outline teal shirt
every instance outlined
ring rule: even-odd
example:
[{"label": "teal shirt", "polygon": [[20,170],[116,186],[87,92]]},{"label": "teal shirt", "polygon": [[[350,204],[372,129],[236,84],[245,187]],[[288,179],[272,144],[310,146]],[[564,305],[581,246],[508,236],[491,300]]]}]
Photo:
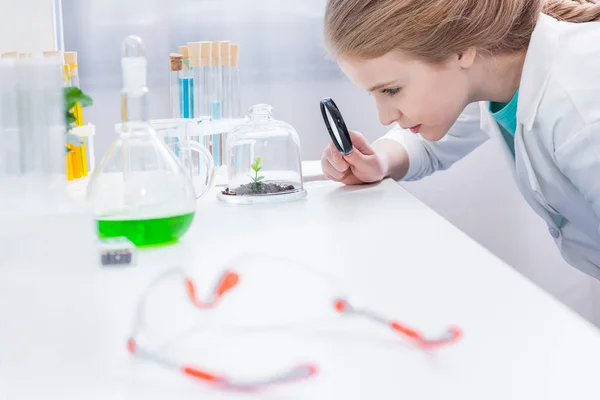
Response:
[{"label": "teal shirt", "polygon": [[517,90],[509,103],[502,103],[490,102],[489,107],[490,113],[499,124],[501,132],[514,158],[514,137],[516,129],[516,116],[519,90]]}]

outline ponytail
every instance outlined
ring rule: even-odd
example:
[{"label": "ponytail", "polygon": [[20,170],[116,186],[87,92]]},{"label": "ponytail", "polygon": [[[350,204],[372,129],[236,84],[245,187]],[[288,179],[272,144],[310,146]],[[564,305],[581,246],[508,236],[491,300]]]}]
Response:
[{"label": "ponytail", "polygon": [[572,22],[583,22],[600,21],[600,0],[547,0],[543,10],[544,13],[557,19]]}]

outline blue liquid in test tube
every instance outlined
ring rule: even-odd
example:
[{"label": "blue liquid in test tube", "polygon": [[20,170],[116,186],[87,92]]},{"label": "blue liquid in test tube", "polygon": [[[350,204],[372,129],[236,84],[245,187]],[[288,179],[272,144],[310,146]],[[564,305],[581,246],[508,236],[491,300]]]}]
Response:
[{"label": "blue liquid in test tube", "polygon": [[193,118],[194,102],[194,95],[193,91],[194,87],[194,79],[191,77],[181,77],[180,80],[180,102],[181,118]]},{"label": "blue liquid in test tube", "polygon": [[[193,118],[194,102],[194,81],[193,77],[180,77],[179,81],[180,95],[180,118]],[[176,143],[175,148],[177,156],[179,156],[179,147]],[[175,138],[176,142],[179,142],[179,138]]]}]

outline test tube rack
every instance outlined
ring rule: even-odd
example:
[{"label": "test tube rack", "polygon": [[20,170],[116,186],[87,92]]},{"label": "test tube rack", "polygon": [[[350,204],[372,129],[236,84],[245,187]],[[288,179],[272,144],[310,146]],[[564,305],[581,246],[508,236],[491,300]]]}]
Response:
[{"label": "test tube rack", "polygon": [[[177,48],[177,53],[169,53],[170,89],[170,114],[172,118],[198,119],[215,121],[223,119],[232,120],[242,118],[239,71],[239,44],[223,41],[205,41],[189,42]],[[191,134],[190,139],[198,141],[205,145],[213,156],[215,168],[220,169],[226,165],[226,156],[224,152],[226,144],[227,130],[209,135],[197,135]],[[193,127],[190,132],[194,131]]]}]

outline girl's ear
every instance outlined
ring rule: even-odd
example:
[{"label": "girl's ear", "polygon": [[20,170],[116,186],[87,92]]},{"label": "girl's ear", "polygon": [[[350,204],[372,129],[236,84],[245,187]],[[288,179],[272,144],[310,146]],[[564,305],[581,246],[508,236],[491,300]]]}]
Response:
[{"label": "girl's ear", "polygon": [[457,60],[459,64],[461,67],[466,69],[471,67],[474,63],[477,55],[477,51],[475,47],[470,47],[457,54]]}]

